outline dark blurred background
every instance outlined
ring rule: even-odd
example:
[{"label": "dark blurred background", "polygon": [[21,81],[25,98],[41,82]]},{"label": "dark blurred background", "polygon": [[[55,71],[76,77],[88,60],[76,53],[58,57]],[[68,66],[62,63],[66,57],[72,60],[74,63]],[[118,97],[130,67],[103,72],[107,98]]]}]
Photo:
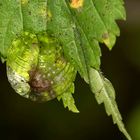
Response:
[{"label": "dark blurred background", "polygon": [[[33,139],[36,140],[100,140],[104,139],[111,140],[125,140],[125,138],[118,129],[116,125],[113,125],[111,117],[107,117],[103,105],[98,105],[93,95],[90,91],[88,85],[87,86],[81,78],[78,75],[75,84],[76,85],[75,96],[76,104],[81,113],[77,114],[74,114],[63,108],[63,105],[56,100],[40,104],[32,102],[16,94],[10,86],[7,80],[5,70],[5,65],[0,64],[0,121],[0,140],[29,140]],[[104,46],[102,46],[102,64],[101,68],[107,78],[110,79],[113,84],[116,91],[116,98],[118,105],[120,111],[123,117],[123,120],[126,125],[127,130],[129,131],[133,138],[133,140],[140,140],[140,0],[126,0],[127,18],[126,22],[120,21],[118,22],[121,30],[121,36],[117,39],[117,43],[111,52]]]}]

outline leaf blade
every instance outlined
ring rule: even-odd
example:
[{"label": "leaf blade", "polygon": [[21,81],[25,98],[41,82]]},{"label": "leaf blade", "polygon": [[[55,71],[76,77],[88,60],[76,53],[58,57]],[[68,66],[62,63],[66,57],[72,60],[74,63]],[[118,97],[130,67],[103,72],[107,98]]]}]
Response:
[{"label": "leaf blade", "polygon": [[[10,1],[8,0],[4,0],[6,1],[1,1],[0,12],[0,52],[3,58],[6,58],[7,56],[7,50],[13,40],[14,39],[20,34],[24,31],[28,31],[34,33],[38,33],[46,30],[47,21],[46,10],[47,1],[36,0],[32,1],[24,0],[26,1],[18,0],[20,1],[14,0]],[[7,9],[8,6],[8,11]]]},{"label": "leaf blade", "polygon": [[[16,34],[17,33],[21,32],[23,28],[22,20],[22,16],[20,10],[20,4],[15,0],[11,1],[7,1],[8,0],[4,1],[1,1],[0,12],[0,52],[2,56],[2,57],[6,57],[7,49],[11,44],[12,40],[15,38]],[[8,6],[8,11],[7,9]]]},{"label": "leaf blade", "polygon": [[[110,50],[112,48],[116,40],[116,35],[117,37],[120,33],[119,29],[115,22],[116,19],[124,18],[125,14],[121,14],[118,12],[119,14],[114,15],[116,8],[114,7],[119,4],[122,9],[121,13],[125,11],[122,10],[124,10],[122,1],[117,0],[117,3],[116,3],[111,0],[103,0],[99,2],[100,1],[94,0],[84,1],[84,6],[80,9],[71,9],[69,5],[69,1],[61,1],[57,0],[57,5],[60,9],[54,15],[58,13],[59,13],[59,19],[62,15],[62,19],[63,19],[68,22],[64,22],[60,20],[58,22],[57,17],[53,17],[51,21],[51,24],[57,25],[58,23],[58,28],[56,33],[50,26],[52,25],[48,25],[50,31],[55,32],[54,34],[62,41],[64,48],[66,56],[68,56],[69,60],[72,58],[75,62],[75,64],[79,64],[82,66],[77,68],[77,69],[86,82],[90,84],[93,94],[95,92],[96,96],[97,90],[96,92],[94,91],[92,86],[99,83],[99,87],[103,86],[103,95],[99,97],[97,95],[96,97],[98,103],[105,103],[105,108],[108,115],[112,115],[113,119],[114,122],[117,123],[119,128],[129,140],[131,140],[130,136],[129,135],[125,129],[122,120],[122,118],[118,110],[115,100],[115,94],[114,90],[110,84],[111,83],[106,80],[104,81],[106,87],[104,87],[103,80],[100,76],[99,78],[99,82],[98,80],[92,81],[92,77],[93,79],[95,75],[91,74],[91,69],[96,68],[94,69],[99,70],[100,65],[99,61],[97,62],[96,56],[99,60],[101,53],[100,55],[100,51],[97,51],[99,48],[98,44],[99,42],[103,43],[104,42]],[[101,17],[102,12],[101,14],[98,10],[102,8],[98,4],[102,2],[102,7],[106,1],[110,6],[109,10],[112,10],[112,6],[115,10],[111,12],[112,16],[111,16],[109,12],[106,12],[106,16]],[[68,53],[72,51],[72,49],[78,50],[73,54],[68,55],[70,54]],[[95,15],[94,20],[91,18],[93,15],[91,9],[93,10]],[[70,36],[71,34],[72,36],[71,40],[66,36]],[[88,48],[94,48],[92,54],[92,51]],[[69,42],[73,42],[75,44],[69,44]],[[67,11],[64,15],[63,11]],[[92,63],[92,61],[96,62],[98,63]],[[110,96],[107,94],[111,92]],[[53,11],[54,10],[52,7],[51,11]],[[86,24],[89,28],[85,27]],[[93,43],[97,41],[97,44]],[[109,108],[109,105],[111,105],[111,108]],[[70,47],[73,45],[73,48]],[[99,53],[95,53],[96,51]],[[96,65],[94,64],[98,64],[98,66]],[[77,65],[74,66],[77,67]]]},{"label": "leaf blade", "polygon": [[[111,87],[110,82],[107,82],[98,72],[100,65],[100,58],[101,54],[99,46],[99,43],[105,43],[108,48],[111,49],[115,43],[116,37],[120,35],[120,32],[115,20],[120,19],[125,19],[125,12],[123,0],[85,0],[82,7],[74,9],[70,7],[69,0],[51,0],[38,0],[32,1],[28,4],[28,0],[23,1],[19,1],[19,4],[17,0],[10,1],[4,1],[5,7],[1,6],[0,9],[0,23],[2,30],[0,30],[0,51],[3,56],[6,57],[6,50],[10,45],[11,41],[16,37],[16,34],[21,33],[24,29],[36,33],[41,32],[45,30],[60,40],[62,44],[64,50],[64,54],[67,59],[73,64],[80,74],[91,87],[92,91],[96,93],[93,89],[97,81],[99,85],[99,90],[103,86],[104,91],[100,90],[104,93],[101,97],[96,96],[98,103],[105,102],[106,111],[108,115],[113,114],[113,118],[115,116],[111,110],[116,110],[118,119],[118,122],[114,119],[118,124],[121,130],[126,136],[129,140],[131,139],[125,130],[121,121],[121,117],[119,114],[115,101],[115,95],[113,94],[109,95],[108,92],[115,93]],[[14,12],[10,26],[9,21],[4,21],[11,17],[10,11]],[[96,68],[97,75],[90,72],[92,68]],[[91,77],[95,76],[99,76],[99,80],[93,81]],[[11,27],[9,29],[8,25],[6,30],[2,27],[5,26],[5,22]],[[109,108],[108,103],[113,106],[110,110]],[[8,11],[6,9],[8,6],[12,8]],[[4,11],[7,11],[6,16],[4,16]],[[73,99],[70,94],[68,98]],[[64,106],[69,106],[68,102]],[[41,6],[41,12],[39,10]]]},{"label": "leaf blade", "polygon": [[96,99],[98,103],[99,104],[104,103],[106,111],[108,116],[112,115],[113,121],[114,123],[118,125],[118,127],[123,134],[125,135],[128,140],[132,140],[130,136],[126,130],[122,121],[122,118],[117,106],[115,99],[115,92],[113,87],[109,80],[105,79],[102,74],[96,70],[91,68],[90,71],[90,86],[92,91],[95,95]]},{"label": "leaf blade", "polygon": [[76,106],[75,103],[74,99],[72,95],[73,92],[74,94],[74,84],[72,84],[70,88],[64,93],[57,97],[58,101],[62,100],[63,104],[65,108],[67,107],[69,111],[71,111],[75,113],[79,113],[79,111]]}]

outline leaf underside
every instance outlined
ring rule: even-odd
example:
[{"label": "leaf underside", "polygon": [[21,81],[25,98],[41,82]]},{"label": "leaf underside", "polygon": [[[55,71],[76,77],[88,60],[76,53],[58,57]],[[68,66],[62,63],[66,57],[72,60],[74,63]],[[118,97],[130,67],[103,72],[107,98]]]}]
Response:
[{"label": "leaf underside", "polygon": [[115,92],[113,87],[109,80],[104,77],[100,72],[92,68],[91,68],[89,72],[90,74],[90,84],[92,92],[95,93],[95,97],[98,103],[99,104],[104,103],[107,115],[112,115],[113,121],[116,125],[117,124],[121,132],[125,134],[124,135],[129,139],[127,140],[131,140],[131,138],[127,132],[122,121],[122,118],[120,113],[119,112],[115,99]]},{"label": "leaf underside", "polygon": [[[92,91],[95,95],[96,99],[99,104],[104,103],[107,114],[112,116],[114,123],[118,123],[117,124],[119,128],[125,135],[129,140],[131,140],[130,136],[126,131],[123,124],[122,119],[117,107],[115,100],[115,93],[113,87],[109,81],[105,78],[104,78],[100,72],[100,59],[101,53],[99,43],[104,43],[111,50],[116,40],[116,36],[120,36],[120,32],[115,20],[121,19],[125,19],[125,12],[123,0],[83,0],[83,5],[77,8],[71,7],[70,2],[72,1],[66,0],[16,0],[8,1],[10,0],[0,1],[0,52],[2,58],[6,58],[7,54],[7,49],[10,45],[13,39],[19,34],[24,31],[32,32],[37,34],[43,31],[46,31],[58,39],[61,43],[63,47],[65,57],[72,63],[80,74],[83,79],[90,85]],[[75,112],[78,112],[71,94],[66,93],[59,97],[58,96],[58,100],[62,99],[64,106]]]}]

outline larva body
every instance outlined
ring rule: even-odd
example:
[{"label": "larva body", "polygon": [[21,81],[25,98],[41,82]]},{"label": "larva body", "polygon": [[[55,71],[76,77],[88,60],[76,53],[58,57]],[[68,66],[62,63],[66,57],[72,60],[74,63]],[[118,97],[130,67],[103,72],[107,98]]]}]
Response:
[{"label": "larva body", "polygon": [[45,33],[38,35],[31,34],[27,32],[25,32],[22,36],[14,40],[11,46],[8,51],[7,60],[7,76],[9,81],[11,85],[18,94],[25,97],[35,101],[47,101],[53,99],[69,90],[73,84],[74,78],[75,80],[76,71],[72,65],[64,59],[62,47],[55,40],[51,38],[46,34]]}]

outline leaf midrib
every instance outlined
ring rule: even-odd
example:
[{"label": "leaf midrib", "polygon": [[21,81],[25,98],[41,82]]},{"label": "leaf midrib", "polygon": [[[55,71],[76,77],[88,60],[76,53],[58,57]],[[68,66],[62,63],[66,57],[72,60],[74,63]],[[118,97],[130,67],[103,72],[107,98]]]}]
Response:
[{"label": "leaf midrib", "polygon": [[[84,53],[83,47],[80,45],[81,47],[84,59],[85,67],[86,67],[86,71],[88,78],[89,81],[89,71],[88,64],[86,60],[86,57]],[[64,0],[64,3],[69,11],[69,12],[72,17],[74,21],[76,21],[80,28],[81,28],[81,27],[76,19],[73,15],[69,7],[68,3]],[[76,47],[77,45],[75,41]],[[85,34],[84,31],[83,33]],[[83,29],[82,28],[82,30],[83,30]]]},{"label": "leaf midrib", "polygon": [[[91,44],[87,36],[86,35],[85,31],[81,26],[77,19],[74,17],[72,12],[71,11],[70,6],[69,8],[69,3],[64,0],[64,2],[66,6],[69,11],[69,12],[73,19],[79,26],[83,33],[86,39],[94,54],[94,57],[97,63],[98,63],[98,61],[96,55],[91,46]],[[86,58],[83,47],[82,48],[82,44],[81,46],[82,51],[84,58],[85,64],[88,76],[88,79],[90,79],[89,76],[89,66],[87,61]],[[98,41],[98,40],[97,39],[97,41]],[[75,44],[76,44],[76,43],[75,42]]]},{"label": "leaf midrib", "polygon": [[[97,14],[99,15],[97,16],[101,19],[100,20],[105,28],[108,33],[108,30],[106,24],[104,22],[103,17],[102,19],[101,15],[98,10],[93,1],[94,0],[91,0],[92,4],[95,9]],[[97,39],[97,41],[98,41],[98,40]]]},{"label": "leaf midrib", "polygon": [[22,28],[24,31],[24,20],[23,16],[22,5],[21,0],[20,3],[20,10],[21,20]]}]

